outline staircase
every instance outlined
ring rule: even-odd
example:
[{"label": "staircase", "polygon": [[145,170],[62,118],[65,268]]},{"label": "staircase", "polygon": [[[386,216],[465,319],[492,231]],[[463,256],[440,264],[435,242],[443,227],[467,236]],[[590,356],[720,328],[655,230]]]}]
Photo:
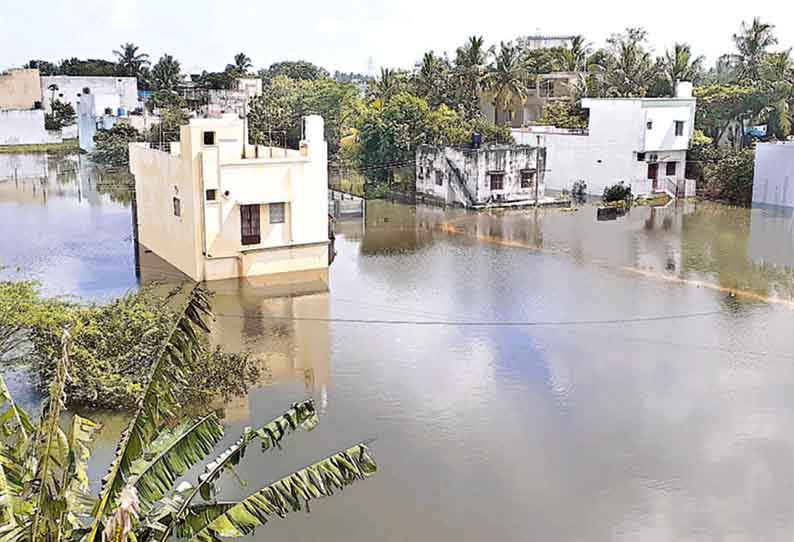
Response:
[{"label": "staircase", "polygon": [[454,176],[449,177],[455,181],[454,185],[462,192],[465,198],[467,206],[472,207],[475,205],[475,200],[471,193],[466,185],[465,179],[463,175],[454,163],[447,157],[447,162],[454,175]]}]

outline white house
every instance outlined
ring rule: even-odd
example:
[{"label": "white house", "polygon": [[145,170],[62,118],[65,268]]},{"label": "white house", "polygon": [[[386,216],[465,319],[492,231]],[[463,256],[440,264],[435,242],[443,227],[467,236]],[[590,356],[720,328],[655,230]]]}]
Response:
[{"label": "white house", "polygon": [[794,143],[758,143],[756,148],[752,203],[790,207],[794,207]]},{"label": "white house", "polygon": [[88,94],[93,95],[94,99],[95,115],[99,116],[109,109],[115,114],[121,109],[131,112],[138,107],[138,96],[137,79],[133,77],[91,76],[40,76],[41,94],[43,98],[43,105],[48,113],[50,112],[50,102],[53,97],[61,102],[71,104],[76,112],[82,96]]},{"label": "white house", "polygon": [[605,187],[621,182],[631,185],[634,195],[665,191],[676,196],[690,197],[695,191],[695,182],[685,178],[686,158],[694,130],[696,100],[692,95],[692,83],[679,83],[675,98],[628,98],[582,99],[582,107],[589,110],[589,124],[587,130],[568,130],[537,126],[512,130],[517,143],[546,146],[547,155],[545,182],[547,188],[558,190],[570,189],[576,181],[585,181],[588,194],[601,195]]},{"label": "white house", "polygon": [[212,280],[322,269],[327,269],[329,236],[328,224],[327,147],[324,137],[323,119],[317,115],[304,118],[304,138],[298,150],[249,145],[244,123],[237,115],[228,114],[219,119],[192,119],[189,124],[181,127],[180,142],[171,144],[170,153],[150,148],[147,144],[137,143],[130,144],[130,168],[135,177],[139,243],[195,280]]}]

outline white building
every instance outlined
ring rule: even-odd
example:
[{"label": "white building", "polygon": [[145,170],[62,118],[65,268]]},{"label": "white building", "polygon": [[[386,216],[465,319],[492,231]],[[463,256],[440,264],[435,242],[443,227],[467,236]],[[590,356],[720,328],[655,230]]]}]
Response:
[{"label": "white building", "polygon": [[794,143],[758,143],[756,148],[752,203],[790,207],[794,207]]},{"label": "white building", "polygon": [[322,117],[312,116],[304,118],[304,138],[298,150],[248,145],[243,121],[235,114],[228,114],[219,119],[195,119],[181,128],[180,143],[172,143],[170,153],[149,148],[147,144],[130,144],[130,168],[135,177],[139,242],[194,280],[213,280],[328,268],[328,223],[327,150]]},{"label": "white building", "polygon": [[694,130],[696,100],[692,95],[692,84],[680,82],[675,98],[630,98],[582,99],[582,108],[589,110],[589,127],[585,130],[564,130],[551,127],[533,127],[514,129],[513,133],[516,143],[545,146],[547,151],[546,173],[545,178],[547,188],[557,190],[570,189],[576,181],[585,181],[588,194],[601,195],[606,187],[622,181],[631,186],[634,195],[665,191],[675,196],[692,196],[695,191],[695,182],[685,178],[686,158]]},{"label": "white building", "polygon": [[120,108],[130,113],[138,107],[138,94],[137,81],[136,77],[82,76],[41,76],[41,92],[45,109],[50,113],[50,103],[53,97],[62,102],[71,104],[76,112],[82,96],[88,94],[94,95],[95,116],[103,115],[107,110],[111,110],[115,115]]}]

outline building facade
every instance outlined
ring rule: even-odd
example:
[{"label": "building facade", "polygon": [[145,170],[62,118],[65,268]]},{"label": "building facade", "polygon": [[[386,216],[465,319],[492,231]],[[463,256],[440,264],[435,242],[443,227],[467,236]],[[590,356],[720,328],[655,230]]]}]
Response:
[{"label": "building facade", "polygon": [[497,109],[495,102],[495,92],[488,90],[482,91],[480,95],[480,112],[484,118],[496,124],[518,128],[531,125],[539,120],[543,116],[546,106],[557,101],[571,100],[574,87],[579,75],[573,72],[556,72],[537,76],[530,84],[526,97],[512,96],[506,105],[500,103]]},{"label": "building facade", "polygon": [[634,98],[582,99],[582,108],[589,110],[589,127],[585,130],[567,130],[539,126],[513,130],[514,137],[518,143],[546,146],[547,159],[545,180],[547,188],[558,190],[570,189],[576,181],[585,181],[588,194],[601,195],[606,187],[621,182],[631,185],[634,195],[662,192],[685,197],[695,194],[695,181],[685,178],[686,158],[694,130],[696,100],[692,95],[691,83],[680,83],[675,98]]},{"label": "building facade", "polygon": [[248,145],[244,122],[236,114],[228,114],[219,119],[195,119],[181,128],[180,143],[172,143],[170,152],[152,149],[146,144],[137,143],[130,146],[130,168],[135,177],[139,242],[194,280],[214,280],[328,268],[328,226],[327,147],[324,137],[323,119],[317,115],[304,118],[304,138],[299,150]]},{"label": "building facade", "polygon": [[51,98],[71,104],[76,112],[81,98],[85,94],[90,94],[94,96],[94,105],[97,115],[104,114],[108,108],[115,113],[120,109],[130,112],[134,111],[139,105],[138,96],[137,79],[133,77],[117,77],[99,76],[95,77],[83,76],[40,76],[41,92],[45,109],[49,114]]},{"label": "building facade", "polygon": [[12,69],[7,72],[0,74],[0,109],[19,110],[32,110],[42,105],[42,96],[39,72],[37,69]]},{"label": "building facade", "polygon": [[509,205],[532,204],[539,202],[544,196],[545,149],[536,146],[522,145],[495,145],[474,149],[470,148],[442,147],[423,145],[416,150],[416,193],[441,203],[460,205],[472,208],[480,208],[493,205]]},{"label": "building facade", "polygon": [[752,202],[756,204],[771,205],[785,207],[794,207],[794,143],[758,143],[756,147]]}]

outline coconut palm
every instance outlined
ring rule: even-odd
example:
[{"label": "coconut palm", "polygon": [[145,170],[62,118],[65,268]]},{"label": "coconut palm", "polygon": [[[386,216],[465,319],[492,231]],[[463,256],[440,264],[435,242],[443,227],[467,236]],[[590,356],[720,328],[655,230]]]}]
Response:
[{"label": "coconut palm", "polygon": [[405,73],[387,68],[381,68],[380,76],[369,83],[369,91],[371,99],[382,104],[386,103],[390,99],[395,95],[401,92],[405,87]]},{"label": "coconut palm", "polygon": [[579,35],[572,38],[570,47],[559,49],[557,61],[561,70],[563,71],[579,73],[585,71],[587,56],[589,50],[589,46],[585,41],[583,36]]},{"label": "coconut palm", "polygon": [[754,82],[761,79],[761,68],[770,48],[778,43],[777,38],[774,33],[774,25],[762,22],[757,16],[749,25],[745,22],[742,23],[740,32],[733,37],[737,50],[735,57],[739,79],[744,82]]},{"label": "coconut palm", "polygon": [[424,54],[423,58],[421,63],[417,65],[417,69],[413,77],[413,84],[418,95],[426,98],[431,107],[436,107],[448,103],[450,82],[450,65],[446,58],[436,56],[432,50]]},{"label": "coconut palm", "polygon": [[617,34],[612,36],[607,40],[608,61],[604,76],[608,95],[623,97],[644,96],[655,81],[656,75],[655,66],[650,53],[646,46],[646,30],[639,28],[628,28],[624,34]]},{"label": "coconut palm", "polygon": [[143,69],[150,65],[149,54],[139,52],[139,47],[131,43],[126,43],[121,45],[119,50],[112,51],[117,58],[117,66],[120,75],[135,77],[140,79],[143,74]]},{"label": "coconut palm", "polygon": [[529,75],[526,64],[519,48],[509,43],[502,42],[488,73],[485,79],[485,85],[493,94],[494,116],[494,123],[498,123],[498,116],[499,108],[505,109],[513,98],[522,98],[526,96],[528,88],[528,79]]},{"label": "coconut palm", "polygon": [[691,50],[691,45],[684,43],[675,43],[672,49],[666,51],[661,63],[663,70],[665,80],[669,87],[670,91],[674,91],[676,84],[681,81],[695,82],[701,78],[703,71],[704,56],[700,56],[694,57]]},{"label": "coconut palm", "polygon": [[179,61],[169,54],[164,54],[151,69],[151,76],[152,82],[157,90],[174,90],[180,83],[182,78],[181,71],[181,66]]},{"label": "coconut palm", "polygon": [[484,37],[478,36],[471,36],[464,45],[457,49],[454,68],[457,85],[461,93],[460,100],[465,114],[469,119],[479,115],[479,99],[483,84],[488,72],[488,59],[493,50],[485,47]]},{"label": "coconut palm", "polygon": [[240,52],[234,56],[233,63],[226,66],[226,72],[232,72],[240,76],[247,74],[249,70],[253,68],[253,64],[251,58],[244,54],[245,53]]},{"label": "coconut palm", "polygon": [[224,538],[248,535],[272,519],[306,508],[312,501],[374,474],[376,466],[365,444],[358,444],[287,476],[238,501],[218,501],[219,481],[238,464],[250,445],[258,443],[263,451],[279,448],[294,431],[312,429],[319,422],[312,401],[295,404],[283,414],[257,428],[245,430],[236,442],[207,465],[195,483],[175,483],[214,450],[224,435],[224,428],[214,412],[196,417],[184,417],[182,406],[173,391],[175,383],[185,377],[186,362],[201,352],[200,334],[207,332],[205,318],[210,314],[207,293],[193,286],[174,294],[186,300],[156,353],[149,380],[128,427],[123,433],[97,499],[90,496],[86,466],[90,444],[100,427],[89,420],[74,414],[67,432],[61,428],[66,384],[69,373],[69,335],[64,333],[62,357],[39,423],[35,425],[16,403],[0,377],[0,542],[93,542],[101,540],[148,542],[174,540],[214,542]]}]

